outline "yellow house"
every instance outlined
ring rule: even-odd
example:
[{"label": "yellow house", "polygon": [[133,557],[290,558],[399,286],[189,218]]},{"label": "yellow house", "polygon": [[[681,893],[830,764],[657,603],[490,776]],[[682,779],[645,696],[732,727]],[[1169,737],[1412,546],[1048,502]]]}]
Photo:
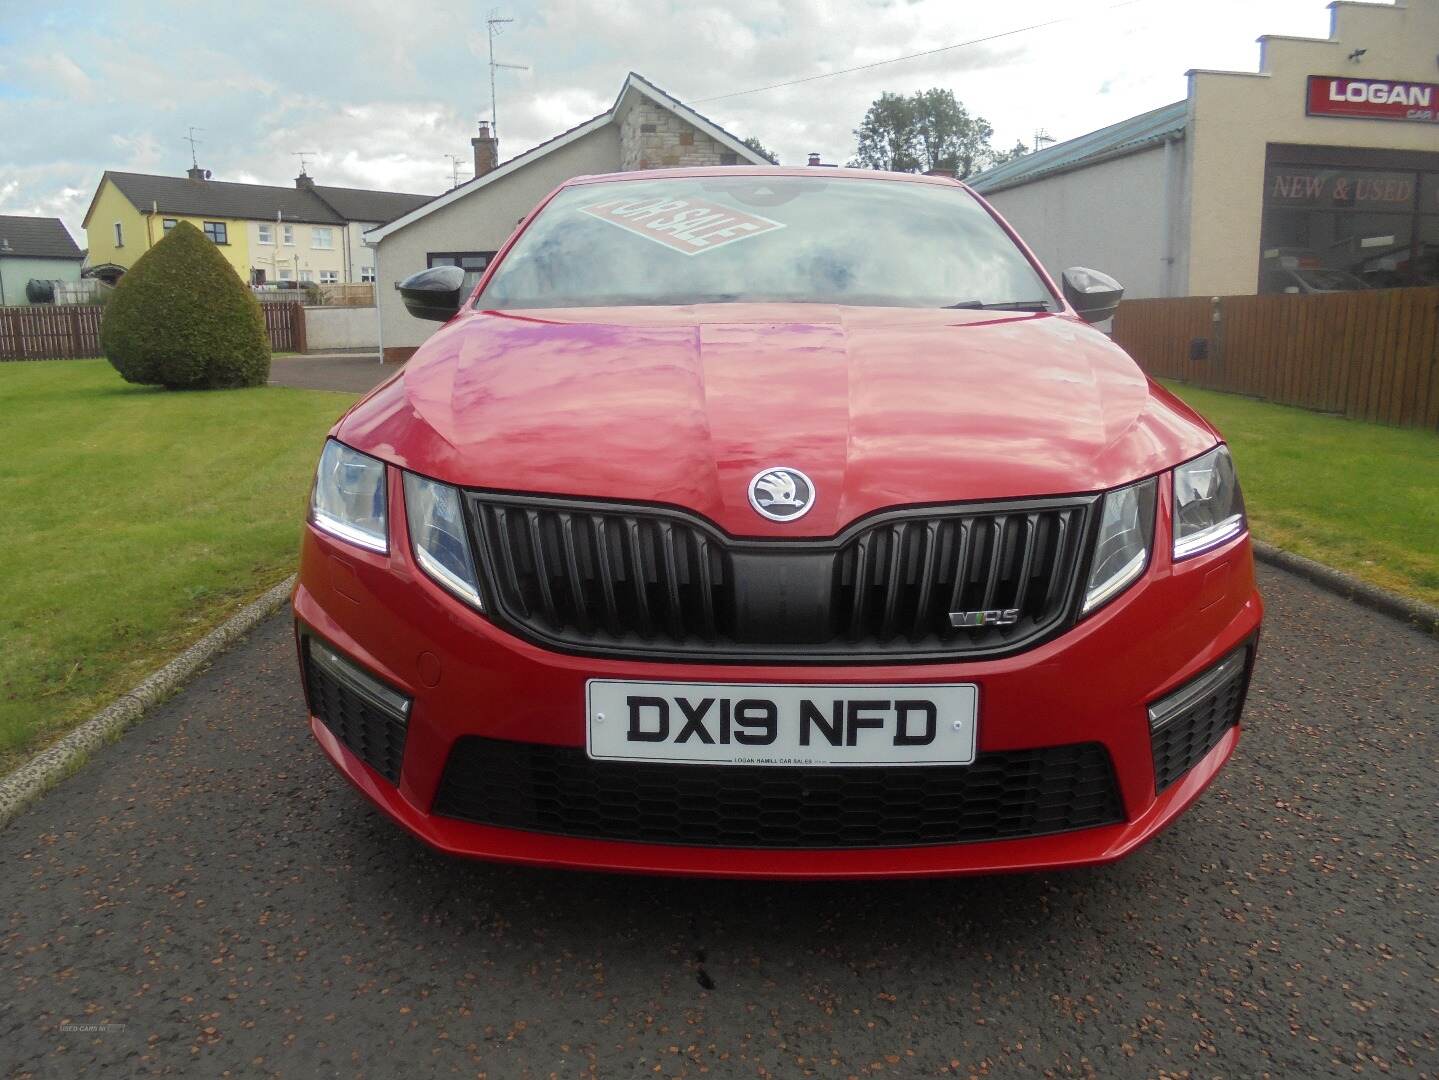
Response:
[{"label": "yellow house", "polygon": [[83,221],[87,237],[89,272],[112,283],[179,221],[188,221],[212,239],[243,281],[254,284],[287,283],[342,284],[373,280],[373,254],[358,241],[364,229],[404,213],[428,200],[428,196],[319,186],[303,172],[292,187],[212,181],[207,170],[192,167],[184,177],[105,171]]}]

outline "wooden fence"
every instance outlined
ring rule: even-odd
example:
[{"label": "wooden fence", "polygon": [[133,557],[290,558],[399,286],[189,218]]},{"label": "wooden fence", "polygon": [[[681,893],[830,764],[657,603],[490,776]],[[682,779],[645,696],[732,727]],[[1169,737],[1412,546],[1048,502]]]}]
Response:
[{"label": "wooden fence", "polygon": [[[99,333],[103,307],[86,305],[0,307],[0,361],[88,357],[101,356]],[[304,308],[299,302],[261,305],[272,350],[305,352],[306,342]]]},{"label": "wooden fence", "polygon": [[1428,287],[1307,295],[1200,297],[1124,301],[1115,315],[1113,337],[1151,375],[1379,423],[1439,429],[1439,288]]},{"label": "wooden fence", "polygon": [[325,305],[371,307],[376,305],[375,285],[368,283],[356,284],[323,284],[318,287]]}]

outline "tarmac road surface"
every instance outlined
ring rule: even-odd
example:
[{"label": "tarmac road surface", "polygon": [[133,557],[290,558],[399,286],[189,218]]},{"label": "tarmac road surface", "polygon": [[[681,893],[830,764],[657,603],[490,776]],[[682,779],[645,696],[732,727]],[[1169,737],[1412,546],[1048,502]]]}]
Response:
[{"label": "tarmac road surface", "polygon": [[17,1077],[167,1074],[552,1077],[1047,1076],[1434,1076],[1439,1073],[1439,819],[1439,642],[1271,569],[1260,569],[1269,615],[1240,749],[1212,789],[1176,826],[1134,857],[1112,867],[1060,874],[906,883],[774,885],[616,877],[508,868],[437,857],[379,817],[325,762],[307,734],[287,619],[276,616],[0,835],[0,1073]]}]

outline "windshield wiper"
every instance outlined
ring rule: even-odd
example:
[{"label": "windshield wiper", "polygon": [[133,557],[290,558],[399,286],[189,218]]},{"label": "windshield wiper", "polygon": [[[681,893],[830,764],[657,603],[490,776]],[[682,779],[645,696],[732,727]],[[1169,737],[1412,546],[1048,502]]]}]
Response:
[{"label": "windshield wiper", "polygon": [[1041,299],[997,302],[988,303],[975,299],[970,299],[943,306],[947,309],[1004,310],[1046,312],[1050,310],[1049,302]]}]

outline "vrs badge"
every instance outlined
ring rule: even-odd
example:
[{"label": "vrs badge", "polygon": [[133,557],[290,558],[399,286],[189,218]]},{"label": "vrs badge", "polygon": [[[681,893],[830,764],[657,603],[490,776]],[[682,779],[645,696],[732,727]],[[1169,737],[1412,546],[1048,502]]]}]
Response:
[{"label": "vrs badge", "polygon": [[954,628],[978,628],[988,626],[1003,626],[1017,623],[1019,616],[1019,609],[991,609],[981,610],[949,612],[949,621]]}]

